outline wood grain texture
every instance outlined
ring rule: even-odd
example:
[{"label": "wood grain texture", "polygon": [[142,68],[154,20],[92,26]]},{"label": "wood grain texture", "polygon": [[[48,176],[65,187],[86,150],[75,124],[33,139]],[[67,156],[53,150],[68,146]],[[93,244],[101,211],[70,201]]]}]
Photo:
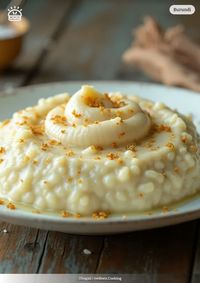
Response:
[{"label": "wood grain texture", "polygon": [[[40,231],[36,229],[32,229],[27,227],[22,227],[8,224],[4,223],[1,223],[0,228],[0,273],[36,273],[42,254],[44,244],[45,244],[47,233],[46,231]],[[7,233],[2,232],[6,228]]]},{"label": "wood grain texture", "polygon": [[183,224],[165,228],[132,233],[121,236],[117,236],[105,237],[105,242],[98,268],[96,269],[97,273],[128,273],[132,270],[132,273],[153,274],[162,275],[162,278],[171,282],[170,280],[176,277],[177,282],[187,282],[189,276],[193,254],[193,250],[196,222],[191,222],[189,223]]},{"label": "wood grain texture", "polygon": [[[41,273],[94,273],[98,262],[100,252],[103,242],[103,237],[99,236],[98,237],[88,236],[81,236],[69,235],[62,233],[50,232],[47,239],[44,252],[43,259],[40,266],[38,270]],[[84,251],[86,249],[92,253],[89,255],[85,254]]]},{"label": "wood grain texture", "polygon": [[196,240],[195,238],[194,245],[194,249],[192,265],[190,277],[190,282],[193,283],[199,283],[200,281],[200,222],[198,219],[197,225]]},{"label": "wood grain texture", "polygon": [[107,0],[95,1],[85,0],[76,10],[68,28],[63,33],[57,42],[56,48],[51,50],[48,54],[40,71],[33,81],[35,83],[51,81],[72,80],[106,79],[118,79],[149,80],[149,79],[136,70],[131,71],[123,66],[121,56],[124,50],[129,46],[132,39],[131,36],[132,30],[142,22],[143,18],[147,15],[147,11],[163,22],[165,26],[172,25],[176,22],[175,18],[169,16],[168,7],[170,1],[151,1],[145,0],[141,1],[123,0],[117,0],[113,1]]}]

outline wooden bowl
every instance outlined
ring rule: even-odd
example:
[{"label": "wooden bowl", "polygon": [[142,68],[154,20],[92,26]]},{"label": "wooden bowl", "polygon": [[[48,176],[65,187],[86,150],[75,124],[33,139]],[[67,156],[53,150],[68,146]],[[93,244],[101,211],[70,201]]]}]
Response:
[{"label": "wooden bowl", "polygon": [[22,17],[21,21],[15,22],[8,22],[7,27],[9,27],[13,29],[13,35],[9,37],[0,37],[0,70],[2,70],[9,66],[13,61],[19,54],[21,50],[24,35],[28,32],[29,28],[29,22],[26,18]]}]

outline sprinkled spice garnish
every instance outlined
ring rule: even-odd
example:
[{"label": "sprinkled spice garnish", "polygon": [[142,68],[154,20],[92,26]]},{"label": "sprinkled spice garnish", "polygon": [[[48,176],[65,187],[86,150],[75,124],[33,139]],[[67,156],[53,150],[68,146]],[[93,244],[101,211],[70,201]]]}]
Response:
[{"label": "sprinkled spice garnish", "polygon": [[107,158],[111,160],[118,159],[119,157],[120,156],[116,153],[108,153],[107,156]]},{"label": "sprinkled spice garnish", "polygon": [[51,139],[49,141],[48,139],[48,144],[51,145],[59,145],[59,142],[55,140]]},{"label": "sprinkled spice garnish", "polygon": [[117,159],[117,163],[119,164],[123,164],[125,162],[121,159]]},{"label": "sprinkled spice garnish", "polygon": [[112,107],[114,108],[118,108],[125,105],[123,101],[122,102],[122,97],[116,96],[118,95],[112,96],[107,95],[109,94],[105,94],[106,98],[112,103]]},{"label": "sprinkled spice garnish", "polygon": [[31,130],[34,135],[43,135],[44,133],[44,125],[30,125]]},{"label": "sprinkled spice garnish", "polygon": [[122,133],[119,133],[118,137],[120,138],[124,136],[125,134],[125,132],[120,132]]},{"label": "sprinkled spice garnish", "polygon": [[67,218],[65,217],[70,217],[72,215],[70,213],[66,211],[62,211],[61,214],[62,217]]},{"label": "sprinkled spice garnish", "polygon": [[76,124],[74,122],[71,126],[75,128],[76,126]]},{"label": "sprinkled spice garnish", "polygon": [[19,143],[24,143],[24,139],[20,138],[19,141]]},{"label": "sprinkled spice garnish", "polygon": [[0,165],[4,160],[5,159],[0,159]]},{"label": "sprinkled spice garnish", "polygon": [[139,193],[139,197],[142,198],[144,197],[144,193]]},{"label": "sprinkled spice garnish", "polygon": [[123,112],[118,110],[117,112],[116,110],[116,114],[119,118],[120,117],[123,115]]},{"label": "sprinkled spice garnish", "polygon": [[92,145],[91,148],[96,151],[102,151],[103,149],[103,147],[98,145]]},{"label": "sprinkled spice garnish", "polygon": [[45,161],[45,162],[47,165],[51,163],[51,159],[47,158]]},{"label": "sprinkled spice garnish", "polygon": [[101,157],[97,156],[93,159],[97,160],[101,160]]},{"label": "sprinkled spice garnish", "polygon": [[126,146],[127,151],[128,150],[132,150],[130,151],[136,152],[136,145],[134,144],[133,144]]},{"label": "sprinkled spice garnish", "polygon": [[48,181],[44,180],[43,182],[46,186],[48,183]]},{"label": "sprinkled spice garnish", "polygon": [[182,136],[181,139],[181,140],[183,143],[187,143],[187,137],[186,136]]},{"label": "sprinkled spice garnish", "polygon": [[74,109],[72,112],[72,115],[73,113],[74,117],[79,118],[82,116],[79,112],[78,114]]},{"label": "sprinkled spice garnish", "polygon": [[0,200],[0,205],[4,205],[5,203],[5,201],[1,199]]},{"label": "sprinkled spice garnish", "polygon": [[174,172],[179,173],[180,171],[181,170],[177,167],[175,167],[174,170]]},{"label": "sprinkled spice garnish", "polygon": [[70,157],[74,156],[75,154],[72,150],[68,150],[66,153],[67,156]]},{"label": "sprinkled spice garnish", "polygon": [[61,144],[57,141],[52,139],[53,140],[48,140],[48,144],[53,145],[57,145]]},{"label": "sprinkled spice garnish", "polygon": [[9,202],[6,207],[12,210],[16,209],[16,207],[13,203]]},{"label": "sprinkled spice garnish", "polygon": [[72,177],[68,177],[67,180],[67,182],[71,183],[73,180],[73,178]]},{"label": "sprinkled spice garnish", "polygon": [[99,121],[94,121],[94,124],[99,124]]},{"label": "sprinkled spice garnish", "polygon": [[5,148],[4,147],[0,147],[0,154],[6,153],[5,152]]},{"label": "sprinkled spice garnish", "polygon": [[162,209],[163,213],[168,213],[169,212],[169,208],[167,206],[163,206]]},{"label": "sprinkled spice garnish", "polygon": [[77,213],[75,214],[74,215],[75,218],[80,218],[81,216],[81,214]]},{"label": "sprinkled spice garnish", "polygon": [[170,143],[167,143],[166,146],[167,147],[172,151],[175,151],[175,147],[174,144]]},{"label": "sprinkled spice garnish", "polygon": [[103,106],[103,103],[100,101],[99,100],[97,97],[93,96],[88,96],[84,98],[86,104],[91,107],[98,107]]},{"label": "sprinkled spice garnish", "polygon": [[110,214],[110,212],[102,211],[97,211],[93,213],[92,212],[92,217],[95,219],[103,219],[107,218]]},{"label": "sprinkled spice garnish", "polygon": [[38,160],[33,160],[33,164],[36,165],[38,164]]},{"label": "sprinkled spice garnish", "polygon": [[56,123],[59,124],[66,125],[66,117],[64,116],[59,115],[55,115],[55,116],[51,118],[51,119],[55,125]]},{"label": "sprinkled spice garnish", "polygon": [[117,148],[118,146],[116,142],[114,142],[110,145],[114,148]]},{"label": "sprinkled spice garnish", "polygon": [[87,118],[85,118],[84,121],[85,123],[89,123],[89,119]]},{"label": "sprinkled spice garnish", "polygon": [[65,132],[65,130],[61,130],[61,133],[64,134]]},{"label": "sprinkled spice garnish", "polygon": [[123,121],[121,117],[118,117],[118,120],[116,124],[119,125],[123,123]]},{"label": "sprinkled spice garnish", "polygon": [[16,125],[23,126],[28,124],[28,122],[27,121],[23,121],[21,122],[16,122]]},{"label": "sprinkled spice garnish", "polygon": [[47,143],[43,143],[41,146],[41,148],[43,151],[47,151],[47,150],[49,146]]},{"label": "sprinkled spice garnish", "polygon": [[35,114],[34,114],[36,119],[42,118],[41,117],[41,115],[39,113],[35,112]]},{"label": "sprinkled spice garnish", "polygon": [[171,130],[172,132],[171,127],[168,126],[163,124],[160,125],[154,124],[153,128],[155,131],[159,133],[164,131],[167,132],[171,132]]},{"label": "sprinkled spice garnish", "polygon": [[190,148],[191,152],[196,153],[198,150],[197,146],[193,145],[190,145]]},{"label": "sprinkled spice garnish", "polygon": [[1,125],[3,127],[11,122],[10,121],[9,119],[5,120],[4,120]]},{"label": "sprinkled spice garnish", "polygon": [[23,160],[25,161],[23,162],[28,162],[30,159],[31,158],[27,155],[25,155]]}]

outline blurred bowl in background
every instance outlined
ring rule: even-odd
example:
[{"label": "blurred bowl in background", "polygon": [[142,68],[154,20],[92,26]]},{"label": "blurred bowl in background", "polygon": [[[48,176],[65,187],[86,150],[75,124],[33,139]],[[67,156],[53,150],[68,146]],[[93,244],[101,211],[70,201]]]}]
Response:
[{"label": "blurred bowl in background", "polygon": [[[28,31],[29,29],[29,22],[26,18],[22,17],[21,21],[13,22],[8,22],[5,24],[1,24],[0,22],[0,71],[4,69],[10,65],[16,58],[19,54],[21,50],[24,36]],[[1,15],[4,12],[0,12]]]}]

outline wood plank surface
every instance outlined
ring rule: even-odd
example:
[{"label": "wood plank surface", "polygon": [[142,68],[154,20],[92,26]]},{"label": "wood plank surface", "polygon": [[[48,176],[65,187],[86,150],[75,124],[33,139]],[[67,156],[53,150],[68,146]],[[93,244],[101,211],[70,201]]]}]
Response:
[{"label": "wood plank surface", "polygon": [[138,232],[127,234],[123,236],[113,236],[105,237],[105,241],[104,248],[101,255],[101,259],[98,267],[96,271],[98,273],[128,273],[131,271],[132,273],[151,274],[155,275],[156,274],[162,277],[163,282],[170,282],[175,279],[181,283],[188,282],[189,275],[191,267],[190,263],[192,262],[194,241],[196,225],[195,221],[188,223],[164,228]]},{"label": "wood plank surface", "polygon": [[[42,61],[42,59],[44,52],[50,49],[54,44],[54,38],[60,29],[60,25],[64,20],[68,18],[68,14],[71,10],[73,1],[59,0],[59,4],[57,8],[55,8],[55,0],[41,1],[37,1],[31,0],[26,2],[25,6],[23,8],[23,15],[29,19],[30,23],[30,30],[25,39],[23,49],[21,55],[17,58],[12,67],[8,68],[6,72],[0,74],[0,90],[8,89],[24,85],[30,75],[38,63],[38,61]],[[5,6],[5,2],[8,3],[8,1],[4,1],[4,5],[1,5],[3,9]]]},{"label": "wood plank surface", "polygon": [[199,283],[200,281],[200,222],[198,219],[198,227],[196,235],[196,238],[194,244],[194,256],[192,264],[192,268],[190,278],[191,279],[190,282],[193,283]]},{"label": "wood plank surface", "polygon": [[[89,273],[93,273],[98,265],[99,256],[103,243],[103,236],[93,237],[95,236],[81,236],[69,235],[62,233],[50,232],[46,242],[45,249],[41,265],[38,270],[41,273]],[[88,250],[92,254],[86,254],[84,250]]]},{"label": "wood plank surface", "polygon": [[[142,22],[143,18],[147,15],[147,11],[158,19],[165,23],[165,26],[175,24],[177,19],[169,17],[168,9],[170,1],[151,1],[145,0],[141,1],[123,0],[106,0],[96,1],[84,0],[81,4],[72,17],[69,26],[63,32],[56,44],[56,48],[52,48],[48,54],[41,69],[31,83],[38,83],[52,81],[72,80],[109,79],[130,78],[130,74],[126,73],[126,67],[122,75],[122,65],[121,56],[123,52],[130,44],[132,40],[131,36],[132,30]],[[140,72],[134,69],[134,77],[131,70],[131,79],[138,80],[149,80]]]},{"label": "wood plank surface", "polygon": [[[130,45],[132,29],[140,23],[145,15],[150,14],[154,16],[166,26],[171,26],[180,21],[180,18],[170,16],[168,10],[171,1],[145,0],[141,1],[123,0],[82,0],[73,9],[69,1],[61,0],[55,9],[55,1],[36,1],[30,0],[24,10],[24,15],[30,18],[32,26],[32,32],[28,35],[24,52],[11,69],[0,75],[0,89],[33,83],[68,80],[113,79],[126,79],[148,81],[146,77],[135,69],[129,69],[121,63],[121,54]],[[151,278],[150,282],[167,283],[185,283],[192,279],[194,283],[199,274],[199,256],[200,244],[195,245],[197,237],[196,228],[196,222],[190,222],[185,224],[154,230],[102,237],[92,236],[77,236],[54,232],[48,232],[1,223],[0,228],[0,273],[10,272],[23,273],[29,272],[52,273],[122,273],[148,274]],[[188,29],[198,39],[196,24],[198,20],[195,16],[194,24],[191,18],[182,17],[182,20]],[[87,256],[83,252],[84,248],[89,250],[93,253]],[[195,261],[193,272],[194,277],[191,277],[192,266]],[[6,227],[8,233],[1,232]],[[195,256],[196,247],[198,251]]]},{"label": "wood plank surface", "polygon": [[0,273],[36,273],[38,266],[40,262],[47,235],[47,232],[45,231],[35,229],[31,229],[27,227],[23,227],[4,223],[1,223],[0,228]]}]

